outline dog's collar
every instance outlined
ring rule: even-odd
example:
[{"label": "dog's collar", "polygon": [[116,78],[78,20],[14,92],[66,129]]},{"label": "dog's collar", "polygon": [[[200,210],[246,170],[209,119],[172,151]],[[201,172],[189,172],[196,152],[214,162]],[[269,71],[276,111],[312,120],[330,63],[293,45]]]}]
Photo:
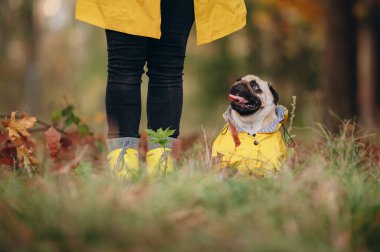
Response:
[{"label": "dog's collar", "polygon": [[[274,121],[263,128],[256,132],[252,131],[253,130],[248,130],[237,125],[236,124],[233,119],[231,114],[232,108],[233,107],[229,106],[228,107],[226,111],[223,115],[225,122],[229,125],[229,120],[233,124],[237,131],[238,132],[245,132],[251,135],[253,135],[257,133],[271,133],[275,131],[280,123],[285,119],[285,116],[287,112],[287,109],[283,106],[278,104],[275,108],[276,119]],[[228,126],[230,130],[232,129]]]}]

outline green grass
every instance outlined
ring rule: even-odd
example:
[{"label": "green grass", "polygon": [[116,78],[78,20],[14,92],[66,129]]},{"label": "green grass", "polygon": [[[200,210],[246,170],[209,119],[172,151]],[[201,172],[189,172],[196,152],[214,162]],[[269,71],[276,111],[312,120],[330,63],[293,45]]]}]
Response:
[{"label": "green grass", "polygon": [[297,150],[291,153],[289,160],[278,177],[259,179],[248,177],[228,176],[224,173],[215,171],[206,165],[207,157],[203,144],[199,144],[184,156],[177,173],[154,180],[139,179],[131,182],[123,182],[112,179],[107,171],[83,163],[83,171],[57,176],[48,173],[34,176],[30,178],[2,171],[0,182],[0,251],[233,251],[380,251],[380,171],[376,158],[369,155],[367,149],[356,137],[350,124],[345,124],[341,135],[334,137],[324,129],[320,130],[322,140],[312,146],[299,146]]}]

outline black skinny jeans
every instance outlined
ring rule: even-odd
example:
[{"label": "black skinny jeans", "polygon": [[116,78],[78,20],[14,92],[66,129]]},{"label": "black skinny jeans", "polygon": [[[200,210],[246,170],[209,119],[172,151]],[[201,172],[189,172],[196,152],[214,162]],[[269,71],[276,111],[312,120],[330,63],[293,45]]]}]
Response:
[{"label": "black skinny jeans", "polygon": [[147,104],[148,129],[156,130],[160,128],[165,129],[169,127],[176,130],[172,137],[178,137],[183,101],[183,72],[187,41],[194,21],[194,11],[193,0],[161,0],[161,39],[157,39],[127,34],[110,30],[106,30],[108,53],[108,77],[106,91],[106,110],[108,126],[108,138],[129,137],[139,137],[139,127],[141,115],[141,78],[144,71],[144,66],[147,62],[147,74],[149,78]]}]

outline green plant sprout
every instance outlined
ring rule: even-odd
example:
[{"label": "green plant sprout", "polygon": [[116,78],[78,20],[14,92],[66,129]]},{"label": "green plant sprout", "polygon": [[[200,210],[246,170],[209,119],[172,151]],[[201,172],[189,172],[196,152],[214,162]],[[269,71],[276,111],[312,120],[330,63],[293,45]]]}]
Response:
[{"label": "green plant sprout", "polygon": [[166,150],[166,146],[170,141],[169,137],[173,135],[175,131],[168,128],[164,130],[160,128],[156,131],[149,129],[145,130],[148,135],[148,141],[154,144],[158,144],[160,147],[164,149],[164,151],[160,158],[159,163],[159,171],[157,172],[160,172],[162,162],[164,165],[164,174],[166,174],[167,168],[168,158],[170,153]]},{"label": "green plant sprout", "polygon": [[291,141],[292,141],[292,137],[293,139],[297,136],[291,134],[293,127],[294,120],[296,115],[295,110],[296,112],[296,102],[297,98],[296,96],[292,96],[292,101],[291,106],[292,110],[291,110],[289,118],[290,118],[289,122],[289,126],[287,132],[288,130],[289,135],[286,135],[285,133],[284,137],[286,142],[287,143]]},{"label": "green plant sprout", "polygon": [[88,125],[83,122],[75,113],[75,107],[72,105],[67,105],[65,108],[56,110],[52,113],[51,119],[54,123],[58,123],[62,118],[63,120],[63,130],[72,125],[76,125],[78,131],[81,136],[92,135],[92,133],[89,129]]},{"label": "green plant sprout", "polygon": [[86,178],[90,177],[93,171],[93,167],[91,163],[87,162],[81,161],[78,166],[74,169],[75,174],[80,177],[82,178]]},{"label": "green plant sprout", "polygon": [[296,104],[297,104],[296,102],[297,98],[296,96],[292,96],[292,101],[291,105],[292,109],[290,113],[290,118],[289,123],[288,132],[291,133],[294,121],[296,115],[295,110],[296,112]]}]

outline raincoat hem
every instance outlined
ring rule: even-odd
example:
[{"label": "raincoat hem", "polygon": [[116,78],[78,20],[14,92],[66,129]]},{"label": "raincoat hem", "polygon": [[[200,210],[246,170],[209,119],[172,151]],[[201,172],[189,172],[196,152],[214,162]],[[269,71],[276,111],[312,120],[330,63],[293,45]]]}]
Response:
[{"label": "raincoat hem", "polygon": [[[142,36],[148,37],[156,39],[161,39],[161,32],[156,33],[154,32],[148,32],[140,27],[137,28],[133,23],[128,24],[128,28],[125,24],[124,26],[125,20],[123,19],[107,17],[102,12],[99,6],[94,2],[77,2],[76,6],[75,19],[102,28],[112,30],[129,34],[133,35]],[[161,24],[152,24],[152,26],[159,26],[159,29]]]},{"label": "raincoat hem", "polygon": [[244,18],[243,20],[235,23],[230,24],[229,26],[225,27],[217,32],[213,32],[214,36],[210,37],[209,35],[205,35],[204,37],[199,35],[199,32],[197,32],[197,46],[200,46],[214,41],[218,39],[222,38],[235,32],[240,30],[245,27],[246,23],[246,19]]}]

